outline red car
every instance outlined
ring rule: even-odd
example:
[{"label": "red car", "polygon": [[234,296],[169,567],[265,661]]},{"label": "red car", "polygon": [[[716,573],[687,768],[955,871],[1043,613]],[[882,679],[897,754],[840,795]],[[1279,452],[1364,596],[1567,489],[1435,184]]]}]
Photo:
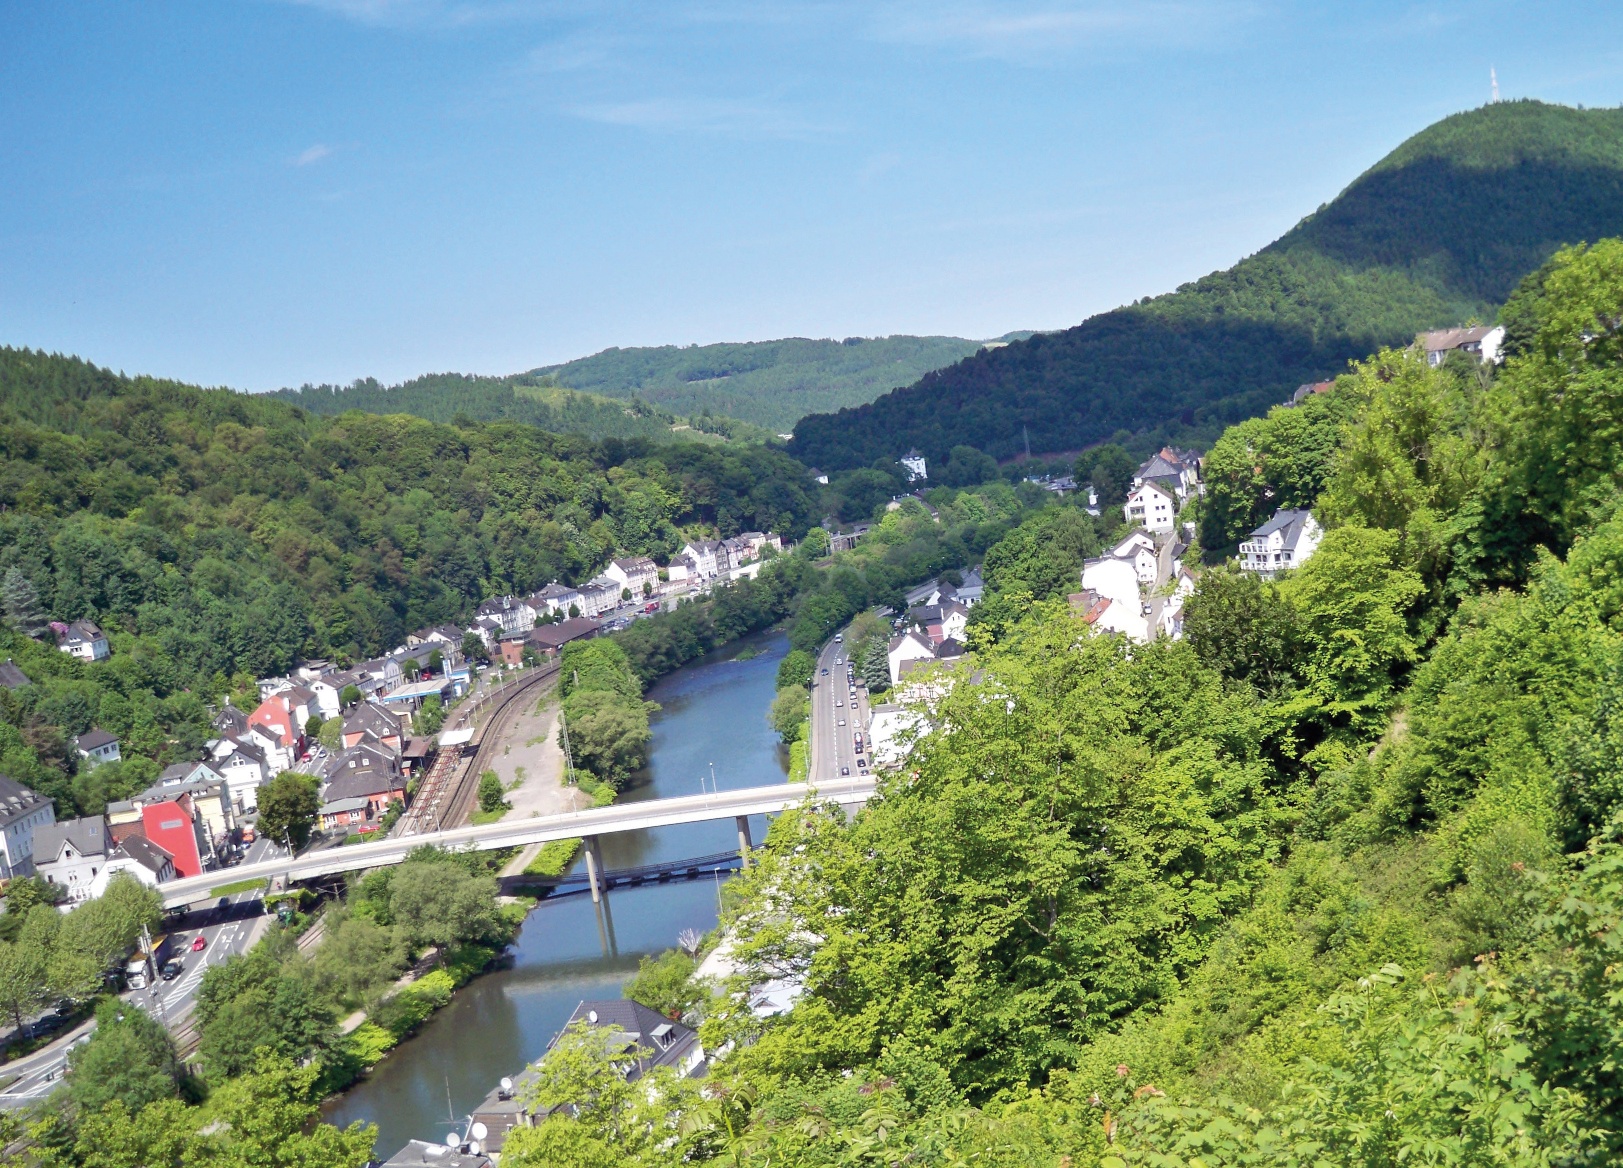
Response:
[{"label": "red car", "polygon": [[194,940],[191,946],[191,952],[197,952],[203,950],[207,944],[206,939],[203,935],[199,935]]}]

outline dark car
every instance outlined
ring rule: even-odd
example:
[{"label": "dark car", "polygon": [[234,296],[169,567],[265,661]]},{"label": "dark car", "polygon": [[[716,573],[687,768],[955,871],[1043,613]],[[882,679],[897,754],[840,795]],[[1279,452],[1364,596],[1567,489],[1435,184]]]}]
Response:
[{"label": "dark car", "polygon": [[841,776],[847,776],[851,773],[849,767],[841,766]]},{"label": "dark car", "polygon": [[164,981],[172,981],[183,972],[183,966],[181,962],[177,960],[172,959],[164,963],[161,969],[160,974]]}]

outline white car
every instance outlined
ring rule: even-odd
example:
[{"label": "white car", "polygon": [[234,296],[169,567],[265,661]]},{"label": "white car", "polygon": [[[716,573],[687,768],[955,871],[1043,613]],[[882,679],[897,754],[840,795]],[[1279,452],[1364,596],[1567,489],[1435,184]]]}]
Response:
[{"label": "white car", "polygon": [[837,699],[834,704],[838,708],[843,708],[843,702]]}]

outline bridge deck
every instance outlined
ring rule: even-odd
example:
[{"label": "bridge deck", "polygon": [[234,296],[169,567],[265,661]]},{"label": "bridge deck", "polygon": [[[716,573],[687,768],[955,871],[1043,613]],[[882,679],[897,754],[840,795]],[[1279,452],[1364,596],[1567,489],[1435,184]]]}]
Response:
[{"label": "bridge deck", "polygon": [[207,898],[214,887],[246,880],[282,876],[292,881],[399,863],[416,847],[437,846],[453,850],[487,850],[742,816],[779,813],[812,798],[848,803],[862,803],[874,792],[874,780],[866,775],[814,787],[806,783],[782,784],[612,806],[556,815],[465,827],[307,853],[292,859],[283,857],[173,881],[159,887],[167,907],[177,907]]}]

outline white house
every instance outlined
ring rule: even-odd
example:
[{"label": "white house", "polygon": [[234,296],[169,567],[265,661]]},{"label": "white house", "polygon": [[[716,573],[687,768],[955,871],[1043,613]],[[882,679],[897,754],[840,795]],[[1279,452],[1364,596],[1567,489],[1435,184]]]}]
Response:
[{"label": "white house", "polygon": [[1166,489],[1154,482],[1147,481],[1136,487],[1128,496],[1124,508],[1127,522],[1138,524],[1149,531],[1158,533],[1174,531],[1178,503]]},{"label": "white house", "polygon": [[121,760],[119,741],[114,735],[98,728],[93,728],[73,739],[73,745],[76,753],[85,760],[84,767],[89,768],[104,762],[115,762]]},{"label": "white house", "polygon": [[246,737],[225,737],[211,742],[207,746],[212,759],[211,767],[227,782],[231,801],[239,812],[257,811],[257,790],[271,777],[268,757],[260,747]]},{"label": "white house", "polygon": [[901,465],[906,473],[908,482],[927,480],[927,460],[916,448],[911,450],[899,460]]},{"label": "white house", "polygon": [[691,560],[701,578],[714,578],[723,567],[718,561],[718,552],[726,555],[719,540],[701,540],[688,542],[681,553]]},{"label": "white house", "polygon": [[0,775],[0,878],[8,879],[30,875],[34,870],[34,839],[37,831],[55,823],[53,802],[5,775]]},{"label": "white house", "polygon": [[629,557],[611,561],[602,574],[625,588],[629,588],[635,598],[643,597],[645,584],[650,594],[658,586],[658,569],[653,560],[647,557]]},{"label": "white house", "polygon": [[1298,567],[1311,557],[1322,537],[1322,531],[1310,511],[1280,509],[1274,517],[1251,533],[1239,546],[1240,568],[1271,578],[1278,572]]},{"label": "white house", "polygon": [[534,627],[537,614],[535,610],[527,601],[510,594],[484,601],[476,611],[476,618],[492,618],[499,622],[504,632],[521,632]]},{"label": "white house", "polygon": [[580,588],[583,598],[581,615],[587,617],[596,617],[619,606],[624,585],[604,574],[593,578]]},{"label": "white house", "polygon": [[875,767],[893,768],[899,766],[918,737],[929,730],[927,722],[918,711],[895,704],[887,703],[872,707],[869,728],[871,758]]},{"label": "white house", "polygon": [[49,882],[64,889],[67,895],[64,908],[71,908],[93,897],[93,884],[114,849],[105,816],[97,815],[42,825],[34,833],[33,862],[35,871]]},{"label": "white house", "polygon": [[1131,564],[1140,585],[1153,586],[1158,578],[1158,553],[1155,541],[1145,531],[1135,532],[1105,553],[1105,557],[1123,560]]},{"label": "white house", "polygon": [[1139,577],[1133,562],[1129,559],[1107,556],[1085,562],[1082,573],[1082,591],[1095,593],[1098,599],[1109,602],[1090,622],[1095,628],[1122,633],[1142,644],[1149,640],[1149,624],[1143,609]]},{"label": "white house", "polygon": [[673,558],[667,566],[667,577],[673,583],[695,580],[700,578],[700,572],[698,564],[693,557],[684,552]]},{"label": "white house", "polygon": [[106,862],[91,880],[88,899],[100,898],[113,877],[122,872],[127,873],[142,883],[154,887],[175,878],[176,873],[171,854],[141,835],[128,835],[106,858]]},{"label": "white house", "polygon": [[584,598],[579,590],[554,581],[529,597],[528,601],[538,614],[549,613],[567,617],[572,606],[579,612],[583,612]]},{"label": "white house", "polygon": [[1505,335],[1503,326],[1460,328],[1431,331],[1420,334],[1416,341],[1424,353],[1428,364],[1433,367],[1441,365],[1450,353],[1457,351],[1469,353],[1476,357],[1480,363],[1498,363]]},{"label": "white house", "polygon": [[50,626],[55,634],[59,650],[86,661],[97,661],[106,658],[110,651],[108,642],[103,632],[95,623],[88,620],[79,620],[67,624],[52,622]]},{"label": "white house", "polygon": [[1180,451],[1170,447],[1163,447],[1158,453],[1138,468],[1133,480],[1134,488],[1151,482],[1182,503],[1203,490],[1199,475],[1199,455],[1192,451]]},{"label": "white house", "polygon": [[891,640],[888,646],[888,661],[890,680],[893,685],[900,682],[904,664],[911,661],[936,659],[936,648],[924,633],[916,629],[910,629]]}]

